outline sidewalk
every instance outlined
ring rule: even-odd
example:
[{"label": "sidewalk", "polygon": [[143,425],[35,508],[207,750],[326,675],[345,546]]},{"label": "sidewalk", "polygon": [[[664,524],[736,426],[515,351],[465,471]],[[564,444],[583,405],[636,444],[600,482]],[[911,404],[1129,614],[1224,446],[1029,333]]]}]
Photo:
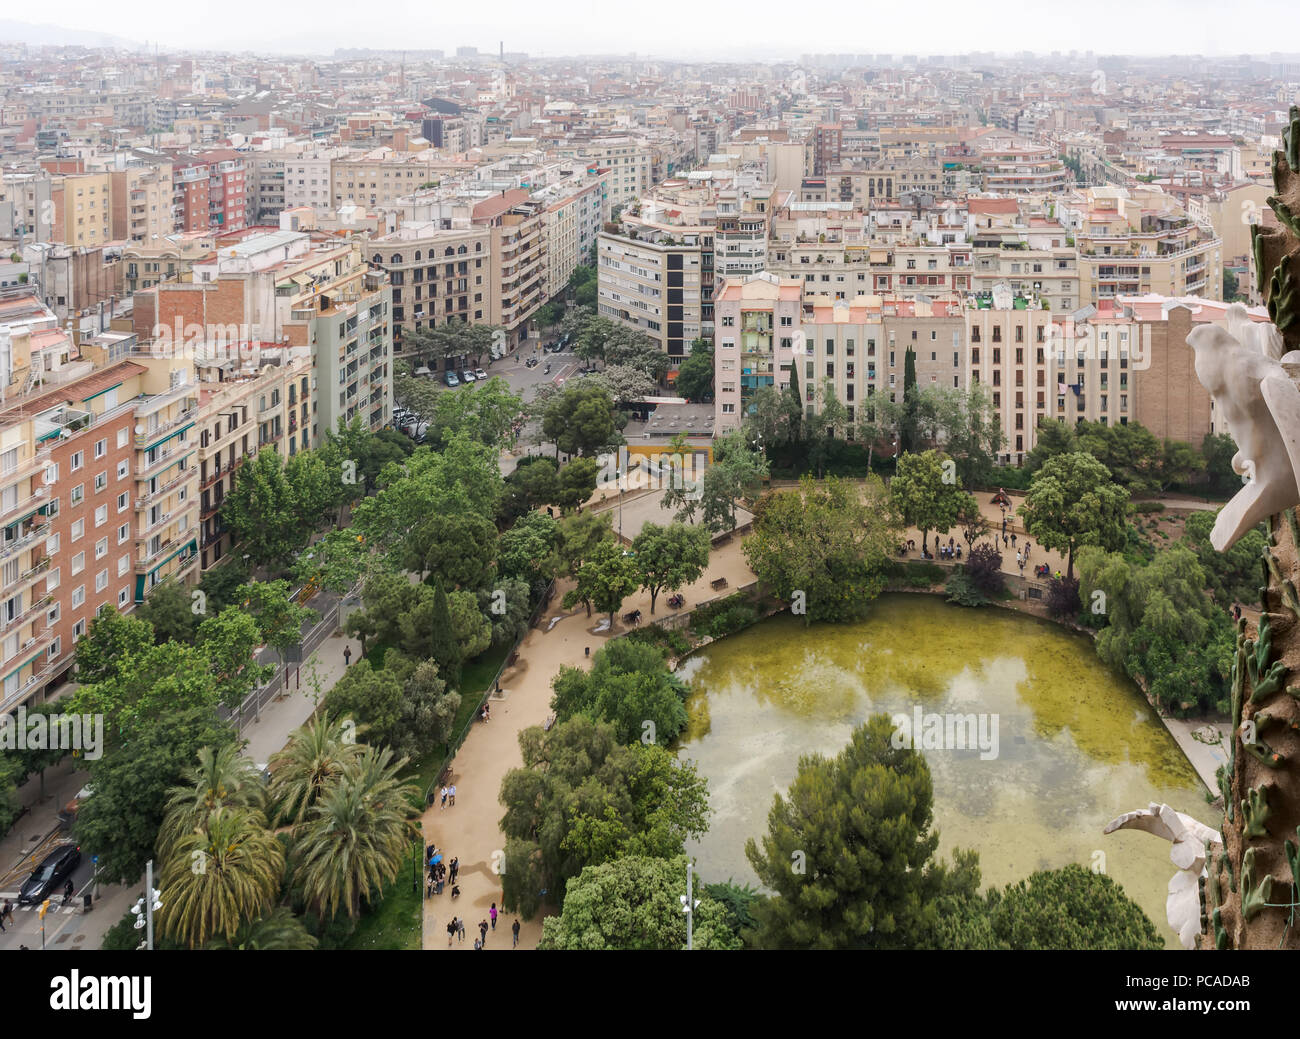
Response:
[{"label": "sidewalk", "polygon": [[[487,917],[493,901],[501,909],[502,895],[499,874],[505,841],[498,825],[504,810],[498,799],[504,774],[523,765],[517,735],[528,726],[543,725],[551,713],[551,681],[563,665],[590,668],[587,647],[594,654],[612,633],[592,634],[592,629],[608,618],[595,613],[589,618],[582,607],[568,614],[556,605],[521,642],[518,662],[501,677],[502,697],[493,699],[490,722],[476,723],[452,763],[449,780],[457,786],[457,805],[444,809],[436,802],[423,814],[424,843],[437,845],[447,862],[458,856],[460,897],[452,902],[448,884],[441,895],[425,899],[423,948],[431,950],[448,950],[446,925],[454,915],[465,919],[466,941],[455,941],[450,948],[472,950],[478,921]],[[731,594],[755,578],[742,556],[742,540],[737,538],[711,553],[709,565],[700,580],[680,590],[691,608]],[[645,625],[672,614],[660,596],[658,615],[650,616],[648,592],[638,592],[623,603],[620,614],[641,608]],[[513,914],[501,913],[496,931],[489,931],[487,949],[510,949]],[[541,937],[541,914],[530,921],[521,921],[519,949],[534,949]],[[726,576],[729,587],[714,592],[711,580]],[[618,620],[612,634],[623,634],[627,629]],[[557,589],[557,605],[564,589]]]},{"label": "sidewalk", "polygon": [[[324,696],[344,671],[343,648],[351,643],[354,660],[360,657],[360,647],[355,641],[330,633],[302,665],[300,677],[291,666],[289,686],[262,708],[259,721],[247,714],[241,735],[248,742],[243,753],[257,763],[264,763],[287,743],[290,734],[308,720],[315,710],[317,695]],[[70,757],[46,773],[46,798],[36,803],[40,783],[34,779],[19,789],[20,802],[32,801],[32,811],[21,818],[0,844],[0,873],[14,870],[58,823],[57,812],[87,783],[88,773],[83,769],[73,769]],[[123,917],[143,891],[143,877],[133,885],[101,885],[92,913],[81,913],[81,896],[89,883],[77,889],[75,905],[61,911],[53,905],[46,919],[46,949],[98,949],[105,933]],[[14,912],[15,925],[0,935],[0,949],[17,949],[21,943],[34,950],[41,947],[40,922],[35,911]]]}]

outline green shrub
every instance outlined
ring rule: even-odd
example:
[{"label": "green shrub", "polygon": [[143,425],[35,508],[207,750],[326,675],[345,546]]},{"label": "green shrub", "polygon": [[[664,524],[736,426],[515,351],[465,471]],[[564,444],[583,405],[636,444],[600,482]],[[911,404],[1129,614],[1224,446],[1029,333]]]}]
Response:
[{"label": "green shrub", "polygon": [[684,633],[675,629],[667,629],[655,623],[642,628],[638,628],[628,633],[626,637],[635,641],[648,643],[666,649],[671,656],[679,657],[689,652],[691,648],[691,643]]},{"label": "green shrub", "polygon": [[755,623],[759,618],[759,610],[745,593],[738,592],[716,602],[707,604],[692,611],[690,623],[691,629],[701,636],[719,638],[736,632]]},{"label": "green shrub", "polygon": [[935,563],[920,561],[910,561],[903,563],[895,561],[888,566],[887,575],[890,583],[918,589],[930,588],[935,584],[943,582],[949,572]]},{"label": "green shrub", "polygon": [[967,573],[963,571],[957,571],[949,579],[945,587],[947,594],[947,601],[960,605],[973,607],[984,605],[989,601],[984,595],[974,584]]},{"label": "green shrub", "polygon": [[1131,503],[1129,507],[1131,513],[1142,514],[1160,513],[1165,511],[1165,506],[1162,502],[1145,501]]}]

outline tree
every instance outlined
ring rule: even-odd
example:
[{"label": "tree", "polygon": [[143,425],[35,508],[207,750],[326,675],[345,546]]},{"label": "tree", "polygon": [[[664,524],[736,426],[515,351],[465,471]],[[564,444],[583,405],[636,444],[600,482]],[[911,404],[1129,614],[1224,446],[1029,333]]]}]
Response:
[{"label": "tree", "polygon": [[617,406],[622,407],[634,404],[656,395],[659,388],[657,382],[641,368],[625,364],[607,365],[602,372],[592,375],[584,381],[584,387],[603,387]]},{"label": "tree", "polygon": [[1220,554],[1208,540],[1219,511],[1197,510],[1187,514],[1184,526],[1183,539],[1193,551],[1205,575],[1208,587],[1216,604],[1227,609],[1235,602],[1252,601],[1258,594],[1258,563],[1267,549],[1267,536],[1263,529],[1257,528],[1248,531],[1233,545]]},{"label": "tree", "polygon": [[624,599],[638,588],[639,575],[635,559],[626,554],[620,543],[613,541],[600,541],[576,572],[576,586],[565,593],[562,604],[566,610],[579,603],[586,605],[589,616],[593,608],[609,615],[611,627],[614,622],[614,618]]},{"label": "tree", "polygon": [[134,616],[124,616],[111,607],[91,619],[87,632],[78,641],[76,646],[77,678],[80,684],[88,685],[117,677],[129,669],[134,658],[141,656],[155,643],[153,631],[149,624]]},{"label": "tree", "polygon": [[1227,433],[1207,433],[1203,439],[1201,447],[1201,453],[1205,461],[1206,490],[1208,494],[1224,498],[1232,496],[1243,485],[1233,466],[1233,460],[1237,452],[1236,444]]},{"label": "tree", "polygon": [[461,694],[447,689],[447,685],[439,675],[437,664],[431,659],[418,664],[404,683],[399,716],[393,731],[391,746],[396,754],[414,759],[428,754],[438,745],[448,743],[452,734],[452,727],[461,703]]},{"label": "tree", "polygon": [[251,758],[243,756],[239,744],[227,743],[221,746],[200,748],[197,755],[197,764],[186,771],[181,784],[172,788],[167,795],[165,821],[159,833],[157,845],[159,856],[164,859],[169,858],[179,839],[204,825],[210,813],[220,807],[262,810],[266,802],[266,787]]},{"label": "tree", "polygon": [[280,457],[272,447],[264,447],[252,459],[246,459],[236,472],[235,486],[222,502],[221,517],[241,548],[257,566],[271,567],[288,560],[304,541],[299,515],[297,495],[287,479]]},{"label": "tree", "polygon": [[798,361],[791,363],[789,368],[790,378],[788,386],[789,402],[787,406],[789,437],[790,443],[797,443],[802,440],[802,425],[805,407],[799,384]]},{"label": "tree", "polygon": [[688,717],[684,706],[689,688],[668,669],[663,652],[656,646],[624,639],[609,641],[596,655],[590,673],[571,667],[563,667],[553,682],[554,695],[551,705],[560,721],[579,713],[612,723],[618,740],[623,743],[646,741],[669,745],[687,725]]},{"label": "tree", "polygon": [[863,617],[871,601],[884,590],[889,555],[901,536],[901,523],[880,478],[870,475],[861,486],[832,477],[820,484],[805,476],[797,489],[779,492],[766,499],[755,517],[754,534],[744,542],[744,555],[758,577],[782,599],[790,602],[803,593],[806,624],[814,620],[845,620]]},{"label": "tree", "polygon": [[577,458],[558,471],[557,492],[553,502],[566,512],[581,506],[590,499],[596,488],[599,470],[596,460],[589,458]]},{"label": "tree", "polygon": [[313,950],[318,947],[318,939],[308,932],[300,919],[294,916],[288,907],[280,906],[255,920],[243,922],[231,938],[220,936],[211,940],[205,948],[213,950],[249,950],[302,951]]},{"label": "tree", "polygon": [[[686,947],[686,923],[680,899],[685,898],[688,861],[684,855],[671,859],[631,856],[588,867],[568,883],[562,914],[545,918],[539,949],[599,951],[610,950],[680,950]],[[728,925],[726,909],[711,898],[696,877],[694,891],[700,904],[694,907],[692,945],[696,950],[737,950],[741,944]]]},{"label": "tree", "polygon": [[217,720],[208,705],[186,706],[152,716],[143,724],[126,732],[98,759],[89,763],[90,781],[95,793],[80,806],[72,830],[82,846],[95,849],[103,882],[132,884],[142,875],[147,860],[153,856],[157,837],[164,819],[168,791],[182,781],[187,769],[192,766],[200,747],[219,748],[237,740],[234,730]]},{"label": "tree", "polygon": [[442,445],[458,434],[477,439],[488,447],[503,448],[511,442],[514,427],[523,413],[523,399],[511,391],[505,379],[494,377],[485,382],[476,383],[453,392],[438,393],[432,419],[435,443]]},{"label": "tree", "polygon": [[491,645],[496,647],[511,646],[526,635],[531,615],[532,599],[530,585],[520,578],[500,578],[491,589],[483,589],[478,592],[479,607],[491,627]]},{"label": "tree", "polygon": [[1222,300],[1232,302],[1238,300],[1239,290],[1239,285],[1236,273],[1229,268],[1225,267],[1223,273]]},{"label": "tree", "polygon": [[1035,446],[1025,458],[1024,470],[1029,473],[1037,472],[1051,458],[1064,454],[1074,453],[1080,450],[1074,426],[1068,424],[1064,421],[1041,417],[1036,432],[1037,436]]},{"label": "tree", "polygon": [[[737,500],[753,501],[769,471],[765,457],[747,442],[742,432],[733,430],[715,440],[714,461],[699,479],[697,494],[702,511],[702,522],[709,531],[716,533],[727,529],[734,530],[737,524],[736,507]],[[676,518],[693,518],[684,515],[688,510],[684,506]]]},{"label": "tree", "polygon": [[560,571],[575,578],[583,563],[597,550],[598,546],[613,539],[612,519],[609,514],[587,512],[566,517],[560,520],[556,528],[557,551]]},{"label": "tree", "polygon": [[848,746],[833,759],[816,754],[802,756],[788,796],[776,795],[769,816],[768,832],[760,844],[750,838],[745,850],[761,881],[778,894],[755,908],[759,923],[757,940],[761,947],[789,949],[905,949],[920,946],[938,926],[941,898],[973,894],[979,885],[975,855],[956,853],[957,868],[951,871],[933,860],[939,836],[932,832],[932,787],[929,769],[920,750],[895,745],[895,727],[887,715],[876,715],[854,731]]},{"label": "tree", "polygon": [[962,493],[959,497],[953,523],[961,533],[969,551],[974,546],[974,542],[987,534],[990,529],[990,523],[983,513],[975,496],[969,493]]},{"label": "tree", "polygon": [[673,387],[677,394],[693,402],[701,402],[712,398],[714,390],[714,352],[710,345],[698,341],[692,344],[691,354],[679,365]]},{"label": "tree", "polygon": [[908,346],[905,352],[903,395],[903,410],[899,430],[900,454],[915,453],[919,446],[919,403],[917,385],[915,352]]},{"label": "tree", "polygon": [[1079,451],[1050,458],[1035,475],[1019,512],[1027,531],[1044,547],[1067,554],[1067,577],[1072,579],[1075,553],[1081,545],[1096,545],[1115,550],[1123,544],[1125,533],[1127,492],[1111,483],[1109,471],[1088,453]]},{"label": "tree", "polygon": [[[242,604],[242,599],[237,598],[238,589],[249,581],[249,575],[242,561],[228,555],[221,562],[204,572],[199,582],[199,590],[205,594],[204,605],[208,614],[216,613],[229,605]],[[134,615],[139,616],[138,609]]]},{"label": "tree", "polygon": [[428,652],[440,672],[454,688],[459,686],[461,668],[464,658],[453,631],[450,605],[445,590],[441,584],[434,584],[432,605],[432,636]]},{"label": "tree", "polygon": [[255,620],[264,642],[277,651],[281,664],[285,662],[287,651],[301,644],[303,626],[319,619],[317,612],[292,601],[288,581],[251,582],[243,587],[245,608]]},{"label": "tree", "polygon": [[956,523],[958,511],[963,503],[962,492],[955,482],[955,466],[933,449],[920,454],[903,453],[898,461],[896,473],[890,484],[890,494],[905,523],[916,526],[922,534],[923,551],[928,551],[928,531],[934,528],[938,535],[945,534]]},{"label": "tree", "polygon": [[938,947],[946,949],[1016,950],[1021,951],[1058,950],[1161,950],[1165,946],[1155,925],[1112,878],[1074,863],[1059,869],[1034,872],[1025,880],[966,899],[952,900],[951,909],[940,919]]},{"label": "tree", "polygon": [[351,761],[325,786],[296,837],[292,852],[295,881],[301,885],[305,897],[322,921],[342,910],[353,920],[359,915],[362,899],[370,900],[396,879],[409,853],[411,839],[416,833],[413,804],[420,792],[397,778],[407,759],[394,759],[392,751],[367,747]]},{"label": "tree", "polygon": [[417,535],[422,545],[427,545],[420,572],[447,586],[475,590],[490,584],[495,568],[498,536],[495,524],[488,517],[472,513],[460,513],[432,515]]},{"label": "tree", "polygon": [[172,640],[187,643],[193,643],[202,613],[206,611],[207,603],[200,599],[205,609],[196,613],[196,602],[190,589],[177,581],[169,580],[162,583],[150,591],[145,601],[133,611],[134,619],[148,624],[152,627],[155,641],[161,643]]},{"label": "tree", "polygon": [[651,615],[654,614],[658,594],[663,590],[674,591],[699,579],[709,562],[710,540],[706,530],[689,527],[679,522],[664,527],[647,523],[631,544],[642,587],[651,593]]},{"label": "tree", "polygon": [[302,825],[325,790],[364,749],[362,745],[355,742],[355,726],[316,717],[292,733],[285,747],[270,758],[269,766],[272,776],[267,792],[268,800],[272,807],[271,820],[275,825]]},{"label": "tree", "polygon": [[[527,582],[534,596],[539,595],[542,587],[554,576],[558,562],[555,552],[559,536],[559,528],[554,518],[535,512],[520,517],[511,528],[500,536],[498,558],[498,573],[505,580],[516,578]],[[572,518],[578,521],[601,521],[598,515],[587,513]]]},{"label": "tree", "polygon": [[588,455],[613,445],[620,441],[613,400],[605,387],[580,385],[566,388],[548,404],[542,418],[542,430],[547,439],[555,443],[557,460],[561,452],[570,455]]},{"label": "tree", "polygon": [[628,856],[672,858],[682,854],[685,840],[703,835],[708,814],[706,784],[690,763],[678,761],[671,751],[657,745],[621,745],[612,726],[579,715],[546,731],[534,726],[519,734],[524,767],[511,770],[503,779],[500,799],[506,810],[500,826],[507,838],[502,883],[504,908],[530,918],[537,910],[543,890],[562,907],[568,882],[585,868]]},{"label": "tree", "polygon": [[280,888],[285,857],[282,845],[267,828],[263,814],[255,809],[219,807],[210,812],[200,826],[180,836],[171,855],[163,861],[160,882],[167,895],[156,915],[161,933],[194,949],[217,937],[233,938],[242,925],[271,911]]},{"label": "tree", "polygon": [[402,683],[390,669],[373,669],[369,660],[363,659],[350,666],[326,694],[322,705],[327,718],[343,722],[350,721],[355,724],[357,734],[365,737],[367,743],[390,747],[401,716],[403,694]]},{"label": "tree", "polygon": [[993,598],[1000,596],[1005,591],[1005,581],[1001,569],[1002,558],[995,546],[985,543],[974,548],[969,552],[965,566],[965,572],[972,584],[986,597]]},{"label": "tree", "polygon": [[797,425],[802,412],[802,402],[772,386],[763,386],[755,390],[748,402],[742,433],[746,442],[754,446],[770,449],[782,444],[792,443],[797,437]]},{"label": "tree", "polygon": [[253,690],[270,678],[275,669],[258,665],[254,653],[262,641],[262,635],[253,616],[236,607],[232,606],[204,620],[197,631],[197,646],[208,657],[214,678],[219,702],[231,710],[238,708]]},{"label": "tree", "polygon": [[72,696],[71,706],[75,713],[86,715],[103,715],[106,734],[124,734],[151,723],[154,718],[193,706],[215,711],[220,695],[212,670],[212,662],[203,650],[175,642],[153,645],[118,662],[119,670],[97,682],[81,685]]},{"label": "tree", "polygon": [[370,574],[393,564],[388,555],[370,552],[362,535],[357,535],[352,529],[337,529],[330,531],[300,554],[290,572],[294,581],[301,586],[313,583],[318,587],[341,595],[349,591]]}]

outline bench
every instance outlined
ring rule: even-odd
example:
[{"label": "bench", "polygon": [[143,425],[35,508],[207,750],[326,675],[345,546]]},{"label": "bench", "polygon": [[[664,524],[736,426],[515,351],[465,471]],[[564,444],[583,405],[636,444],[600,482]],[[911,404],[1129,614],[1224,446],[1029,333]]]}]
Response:
[{"label": "bench", "polygon": [[719,590],[728,586],[728,580],[724,577],[719,578],[711,581],[711,586],[713,590]]}]

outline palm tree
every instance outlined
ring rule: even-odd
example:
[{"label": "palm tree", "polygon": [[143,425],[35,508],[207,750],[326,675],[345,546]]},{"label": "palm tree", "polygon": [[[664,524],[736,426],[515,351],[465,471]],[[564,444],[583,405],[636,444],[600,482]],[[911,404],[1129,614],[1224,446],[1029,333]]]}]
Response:
[{"label": "palm tree", "polygon": [[218,806],[209,813],[200,826],[176,839],[162,869],[160,886],[166,893],[156,919],[163,934],[194,949],[217,936],[233,938],[243,924],[265,915],[273,906],[284,874],[285,852],[279,840],[267,828],[264,813],[251,808]]},{"label": "palm tree", "polygon": [[332,721],[317,719],[295,731],[286,747],[271,758],[272,779],[269,788],[272,821],[277,825],[304,823],[325,786],[340,775],[349,762],[355,759],[364,747],[351,740],[351,731],[343,720]]},{"label": "palm tree", "polygon": [[206,944],[208,950],[312,950],[318,947],[318,939],[307,931],[301,920],[286,907],[280,906],[256,920],[243,923],[232,937],[217,936]]},{"label": "palm tree", "polygon": [[266,787],[253,762],[242,755],[238,746],[228,745],[214,751],[210,746],[198,751],[198,765],[185,773],[187,784],[172,788],[168,794],[164,824],[160,829],[158,841],[159,859],[166,860],[175,841],[198,827],[215,808],[223,806],[262,809],[265,805]]},{"label": "palm tree", "polygon": [[295,875],[309,904],[314,905],[322,920],[343,908],[353,918],[359,915],[361,900],[395,880],[417,831],[416,788],[399,782],[398,774],[407,759],[393,760],[392,750],[367,748],[321,791],[306,822],[301,826],[293,852]]}]

